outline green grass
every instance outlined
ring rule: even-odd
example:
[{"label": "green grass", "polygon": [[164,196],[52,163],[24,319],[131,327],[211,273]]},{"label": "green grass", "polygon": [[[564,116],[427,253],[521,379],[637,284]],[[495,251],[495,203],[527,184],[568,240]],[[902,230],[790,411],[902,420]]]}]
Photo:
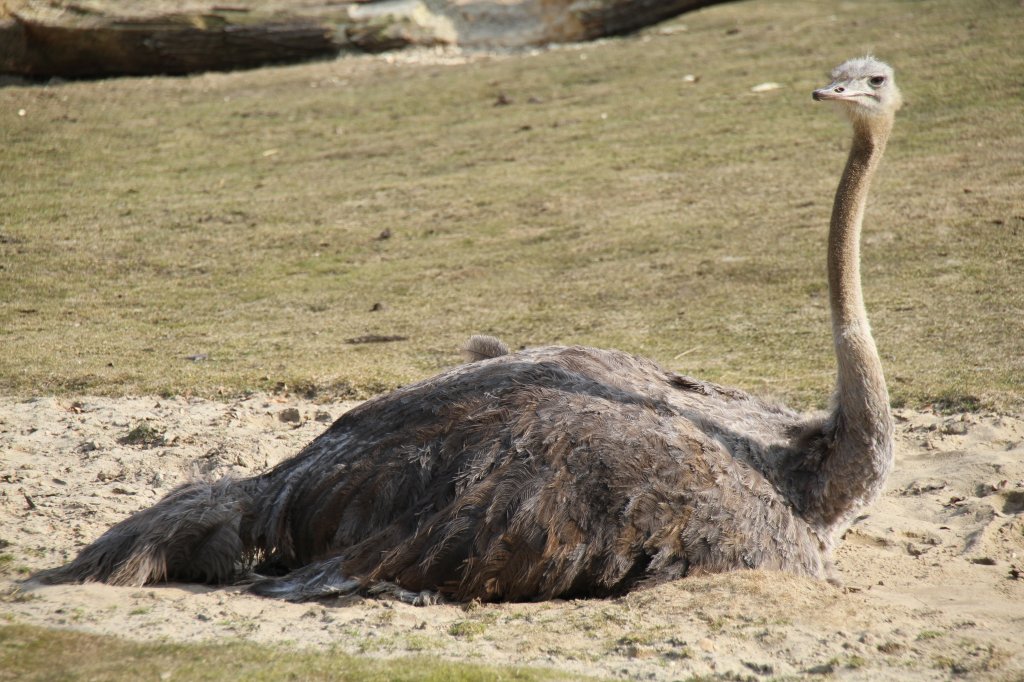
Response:
[{"label": "green grass", "polygon": [[61,680],[89,680],[93,682],[124,680],[183,680],[210,682],[235,680],[272,681],[283,680],[385,682],[461,682],[566,680],[579,678],[534,668],[502,668],[440,661],[421,657],[384,661],[327,651],[296,651],[241,642],[210,644],[140,643],[76,632],[17,625],[0,625],[0,680],[40,681]]},{"label": "green grass", "polygon": [[477,636],[483,634],[487,628],[487,624],[479,621],[458,621],[451,624],[447,631],[450,636],[469,639],[473,639]]},{"label": "green grass", "polygon": [[[594,46],[452,66],[396,65],[364,58],[232,74],[3,87],[0,97],[0,392],[18,395],[101,393],[231,395],[283,386],[327,397],[364,397],[424,377],[458,361],[457,347],[472,333],[495,333],[514,346],[580,343],[646,354],[673,369],[812,406],[824,405],[834,378],[824,280],[824,231],[849,132],[840,119],[808,96],[833,64],[870,50],[893,63],[907,100],[868,208],[863,256],[867,303],[896,405],[1017,409],[1024,403],[1024,290],[1019,286],[1024,263],[1024,95],[1021,9],[1018,2],[931,0],[843,2],[731,2],[679,18],[687,29],[662,36],[657,29]],[[392,343],[346,344],[367,333],[409,337]],[[785,87],[757,96],[749,88],[769,79]],[[493,106],[499,92],[514,100],[510,106]]]},{"label": "green grass", "polygon": [[119,439],[119,442],[123,444],[140,445],[148,447],[153,447],[163,445],[166,443],[163,430],[148,423],[143,421],[131,429],[126,435]]}]

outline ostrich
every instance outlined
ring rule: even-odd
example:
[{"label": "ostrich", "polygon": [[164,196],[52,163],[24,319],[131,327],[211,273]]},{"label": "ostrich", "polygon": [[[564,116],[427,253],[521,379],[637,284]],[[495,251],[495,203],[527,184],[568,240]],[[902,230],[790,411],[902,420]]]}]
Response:
[{"label": "ostrich", "polygon": [[513,352],[493,337],[473,337],[465,349],[471,362],[366,402],[343,415],[297,455],[252,478],[184,483],[156,504],[115,525],[67,565],[37,575],[45,583],[95,581],[134,586],[163,581],[244,582],[257,594],[297,601],[342,594],[389,595],[416,605],[443,600],[512,601],[621,594],[631,589],[691,575],[740,569],[776,569],[826,579],[835,578],[830,557],[838,539],[860,509],[876,499],[893,464],[893,423],[883,373],[862,300],[858,245],[869,184],[882,156],[901,98],[888,64],[866,57],[847,61],[832,71],[832,84],[813,92],[813,99],[836,102],[852,123],[853,143],[835,198],[828,236],[827,263],[833,338],[838,368],[832,408],[810,417],[739,391],[667,371],[651,361],[617,351],[578,347],[542,347]]}]

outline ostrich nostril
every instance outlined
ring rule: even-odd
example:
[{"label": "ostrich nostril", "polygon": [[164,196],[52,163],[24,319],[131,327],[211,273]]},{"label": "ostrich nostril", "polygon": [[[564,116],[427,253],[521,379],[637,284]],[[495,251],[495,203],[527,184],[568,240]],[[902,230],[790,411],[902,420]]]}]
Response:
[{"label": "ostrich nostril", "polygon": [[836,93],[840,93],[844,92],[845,88],[841,86],[837,86],[834,90]]}]

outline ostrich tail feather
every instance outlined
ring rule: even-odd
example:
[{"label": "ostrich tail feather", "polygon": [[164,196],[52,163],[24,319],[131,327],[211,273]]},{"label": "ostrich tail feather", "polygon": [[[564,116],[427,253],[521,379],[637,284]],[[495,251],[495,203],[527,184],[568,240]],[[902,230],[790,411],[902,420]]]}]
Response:
[{"label": "ostrich tail feather", "polygon": [[215,583],[229,582],[236,574],[239,566],[251,551],[242,538],[241,524],[252,505],[250,481],[226,478],[215,482],[194,482],[179,486],[156,504],[135,514],[114,526],[86,548],[68,565],[34,574],[33,579],[49,584],[64,583],[101,582],[117,585],[136,586],[170,580]]}]

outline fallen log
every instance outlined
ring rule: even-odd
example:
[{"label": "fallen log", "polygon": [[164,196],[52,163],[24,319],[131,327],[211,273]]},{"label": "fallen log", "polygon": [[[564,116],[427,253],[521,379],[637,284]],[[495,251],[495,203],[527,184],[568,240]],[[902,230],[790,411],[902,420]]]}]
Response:
[{"label": "fallen log", "polygon": [[41,16],[15,12],[5,19],[0,19],[0,71],[38,78],[58,76],[71,78],[118,75],[183,74],[205,71],[250,68],[267,64],[304,61],[337,54],[340,48],[329,25],[305,19],[288,19],[248,24],[233,23],[216,14],[177,14],[141,17],[81,16],[68,12]]},{"label": "fallen log", "polygon": [[124,75],[183,74],[214,70],[229,70],[331,57],[343,51],[377,52],[410,46],[455,45],[481,49],[535,46],[558,42],[573,42],[626,33],[690,10],[724,0],[413,0],[322,0],[323,5],[282,6],[266,0],[238,0],[230,5],[194,3],[179,11],[166,12],[167,2],[133,2],[130,7],[96,0],[87,6],[59,0],[0,0],[0,72],[35,78],[63,77],[72,78]]}]

